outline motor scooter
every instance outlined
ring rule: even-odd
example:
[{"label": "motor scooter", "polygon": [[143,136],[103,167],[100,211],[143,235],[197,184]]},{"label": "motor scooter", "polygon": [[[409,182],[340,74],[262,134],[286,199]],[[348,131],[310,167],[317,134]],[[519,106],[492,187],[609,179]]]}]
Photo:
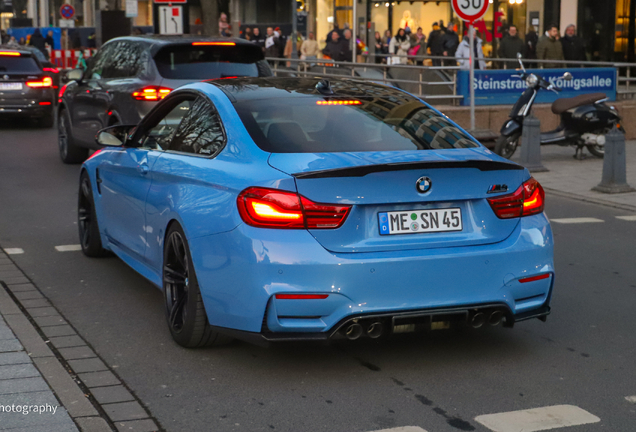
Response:
[{"label": "motor scooter", "polygon": [[[555,101],[552,106],[552,112],[561,117],[561,122],[558,128],[549,132],[541,133],[540,141],[542,145],[557,145],[566,146],[571,145],[576,147],[575,158],[583,159],[583,148],[587,147],[588,151],[595,156],[600,158],[604,158],[605,135],[611,131],[615,126],[624,133],[618,112],[613,106],[609,106],[605,103],[608,99],[604,93],[591,93],[569,98],[562,98]],[[508,159],[512,157],[520,143],[523,130],[523,121],[530,114],[539,90],[545,90],[552,91],[558,94],[562,89],[537,74],[527,72],[519,55],[518,57],[521,68],[520,74],[514,76],[525,81],[527,88],[515,104],[501,130],[501,135],[497,141],[495,148],[495,153]],[[571,81],[574,77],[567,71],[559,80]]]}]

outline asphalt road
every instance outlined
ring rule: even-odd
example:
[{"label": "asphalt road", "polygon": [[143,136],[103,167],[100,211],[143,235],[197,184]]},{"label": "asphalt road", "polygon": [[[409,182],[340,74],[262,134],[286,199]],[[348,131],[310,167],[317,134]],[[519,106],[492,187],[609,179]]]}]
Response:
[{"label": "asphalt road", "polygon": [[601,423],[566,428],[573,431],[636,431],[636,405],[624,398],[636,394],[636,223],[615,218],[629,213],[568,199],[547,197],[547,213],[552,218],[594,217],[605,222],[584,224],[555,224],[557,279],[552,313],[546,324],[536,320],[516,325],[515,329],[491,328],[479,330],[444,331],[380,343],[347,343],[329,346],[289,346],[266,349],[239,342],[220,348],[187,351],[173,343],[164,322],[161,292],[116,258],[88,259],[79,252],[56,252],[54,246],[77,244],[76,206],[79,166],[63,166],[57,155],[55,129],[40,130],[27,123],[0,123],[0,246],[22,248],[26,253],[12,257],[86,340],[139,397],[166,431],[297,431],[361,432],[401,426],[418,426],[430,432],[488,430],[473,419],[478,415],[565,404],[575,405],[601,418]]}]

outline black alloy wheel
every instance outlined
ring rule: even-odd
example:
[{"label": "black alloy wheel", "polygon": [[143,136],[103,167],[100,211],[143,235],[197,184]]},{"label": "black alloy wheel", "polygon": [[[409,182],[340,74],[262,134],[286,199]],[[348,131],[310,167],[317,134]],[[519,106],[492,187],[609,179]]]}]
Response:
[{"label": "black alloy wheel", "polygon": [[521,135],[519,134],[515,134],[507,137],[502,135],[498,139],[495,148],[495,153],[509,160],[515,153],[520,141]]},{"label": "black alloy wheel", "polygon": [[58,138],[59,154],[63,163],[68,164],[78,164],[84,162],[88,156],[88,149],[75,146],[72,136],[70,122],[68,117],[68,113],[66,109],[62,109],[59,113],[58,120]]},{"label": "black alloy wheel", "polygon": [[180,226],[175,223],[171,227],[166,235],[164,248],[163,284],[166,317],[169,329],[174,340],[180,345],[187,348],[194,348],[219,345],[227,343],[232,339],[213,330],[208,321],[195,272],[193,267],[188,244],[184,233]]},{"label": "black alloy wheel", "polygon": [[102,246],[94,204],[90,180],[88,175],[85,170],[80,177],[80,186],[78,202],[78,227],[81,247],[84,254],[89,257],[102,257],[110,255],[109,251],[105,250]]}]

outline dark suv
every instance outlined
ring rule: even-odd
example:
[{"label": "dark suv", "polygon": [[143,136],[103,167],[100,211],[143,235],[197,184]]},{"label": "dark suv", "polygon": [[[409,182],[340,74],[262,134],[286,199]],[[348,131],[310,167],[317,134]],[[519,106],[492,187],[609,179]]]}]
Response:
[{"label": "dark suv", "polygon": [[54,82],[50,75],[44,71],[42,65],[32,51],[28,49],[6,47],[0,46],[0,118],[12,116],[37,118],[40,126],[50,128],[54,121],[54,103],[55,99]]},{"label": "dark suv", "polygon": [[67,76],[71,81],[60,89],[58,124],[58,140],[61,160],[65,163],[81,163],[87,158],[89,149],[96,149],[95,136],[100,129],[117,124],[135,125],[162,99],[177,87],[196,81],[244,76],[252,77],[273,75],[261,48],[255,44],[241,39],[207,38],[188,36],[118,37],[106,43],[91,60],[86,71],[76,70],[68,72]]}]

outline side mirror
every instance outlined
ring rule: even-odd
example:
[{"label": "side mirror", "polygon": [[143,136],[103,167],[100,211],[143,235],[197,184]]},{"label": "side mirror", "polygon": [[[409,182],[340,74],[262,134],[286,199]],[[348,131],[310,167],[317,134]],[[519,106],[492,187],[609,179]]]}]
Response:
[{"label": "side mirror", "polygon": [[560,78],[567,81],[571,81],[573,78],[572,74],[569,72],[567,72]]},{"label": "side mirror", "polygon": [[116,125],[103,129],[99,131],[96,137],[96,141],[100,146],[109,147],[120,147],[124,146],[128,139],[129,135],[136,126],[137,125]]},{"label": "side mirror", "polygon": [[65,73],[66,80],[71,81],[79,81],[83,78],[84,70],[82,69],[73,69]]}]

